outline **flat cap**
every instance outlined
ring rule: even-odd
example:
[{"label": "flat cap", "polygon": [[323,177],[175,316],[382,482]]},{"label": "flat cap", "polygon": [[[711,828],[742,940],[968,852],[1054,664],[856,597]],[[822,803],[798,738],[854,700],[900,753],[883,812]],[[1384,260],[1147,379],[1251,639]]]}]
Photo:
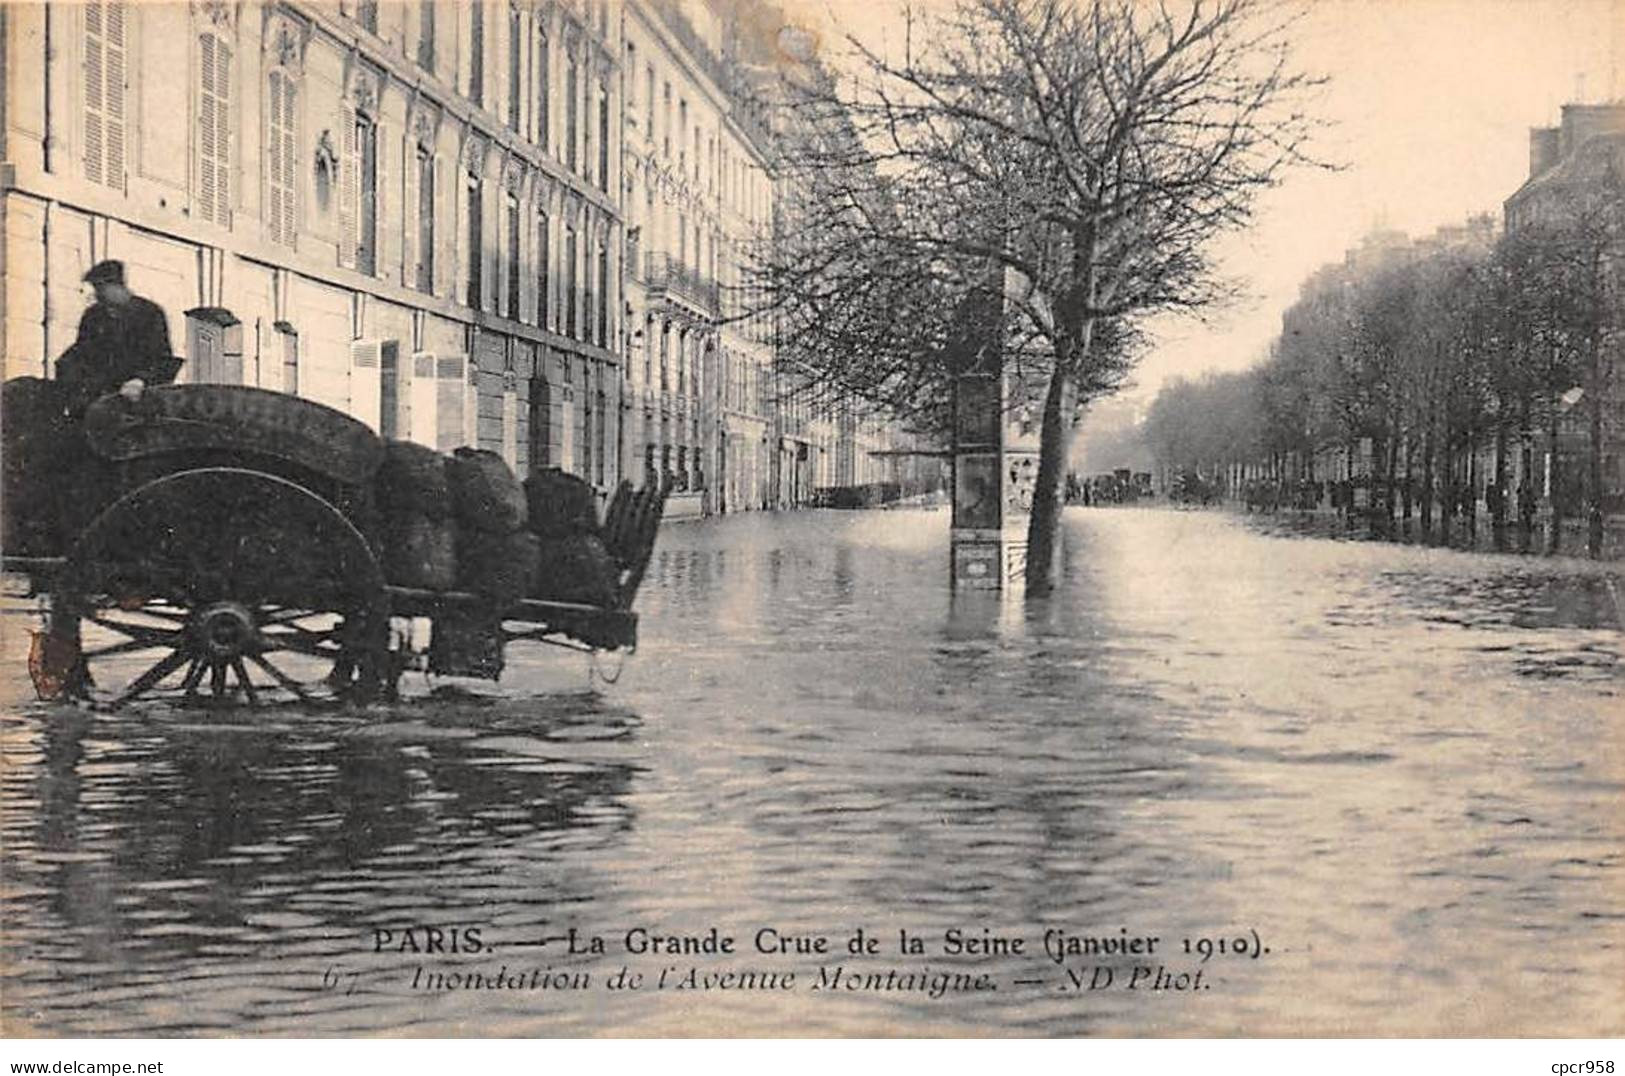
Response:
[{"label": "flat cap", "polygon": [[125,280],[125,268],[122,261],[114,260],[105,260],[94,264],[82,279],[89,284],[107,283],[123,284]]}]

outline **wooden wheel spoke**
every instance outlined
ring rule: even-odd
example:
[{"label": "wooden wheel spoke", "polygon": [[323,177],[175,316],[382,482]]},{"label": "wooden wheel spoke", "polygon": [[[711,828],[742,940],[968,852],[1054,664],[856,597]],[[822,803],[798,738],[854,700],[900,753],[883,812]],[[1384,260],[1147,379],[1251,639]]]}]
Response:
[{"label": "wooden wheel spoke", "polygon": [[259,653],[249,653],[249,659],[274,678],[282,687],[296,695],[302,700],[308,702],[316,702],[316,698],[302,685],[294,680]]},{"label": "wooden wheel spoke", "polygon": [[173,640],[155,640],[143,638],[133,638],[103,647],[83,651],[82,656],[85,660],[157,648],[173,647]]},{"label": "wooden wheel spoke", "polygon": [[112,706],[117,707],[140,696],[148,691],[190,659],[189,653],[183,650],[176,650],[148,669],[127,687],[125,691],[113,702]]},{"label": "wooden wheel spoke", "polygon": [[279,633],[270,634],[262,633],[261,638],[265,645],[262,651],[286,651],[324,659],[336,659],[342,655],[343,649],[335,640],[327,637],[307,638]]},{"label": "wooden wheel spoke", "polygon": [[294,627],[299,627],[293,622],[322,614],[316,611],[305,609],[287,609],[278,607],[273,611],[263,616],[258,625],[262,629],[266,627],[288,625]]},{"label": "wooden wheel spoke", "polygon": [[96,625],[124,635],[132,640],[141,641],[149,645],[171,645],[181,638],[182,632],[178,629],[162,628],[107,619],[105,616],[93,614],[85,618]]},{"label": "wooden wheel spoke", "polygon": [[242,687],[249,703],[256,706],[260,705],[260,698],[256,689],[250,678],[246,667],[241,657],[232,658],[231,666],[237,680]]},{"label": "wooden wheel spoke", "polygon": [[[144,604],[137,609],[121,609],[115,610],[130,615],[136,615],[158,619],[180,625],[184,624],[188,618],[188,614],[185,610],[164,606],[156,606],[152,604]],[[149,627],[146,625],[133,625],[137,627]],[[107,612],[112,610],[103,610],[103,616]]]},{"label": "wooden wheel spoke", "polygon": [[336,645],[323,645],[296,639],[270,639],[268,645],[261,648],[261,653],[273,653],[277,652],[292,653],[324,660],[338,660],[343,654],[343,648]]},{"label": "wooden wheel spoke", "polygon": [[223,699],[227,693],[228,687],[226,674],[227,670],[226,663],[217,659],[210,666],[210,690],[215,699]]},{"label": "wooden wheel spoke", "polygon": [[203,674],[207,669],[207,665],[202,659],[194,658],[182,683],[182,688],[188,700],[195,699]]},{"label": "wooden wheel spoke", "polygon": [[304,638],[316,641],[323,641],[336,639],[343,631],[343,623],[337,624],[330,628],[318,630],[309,628],[290,621],[285,621],[275,626],[286,629]]}]

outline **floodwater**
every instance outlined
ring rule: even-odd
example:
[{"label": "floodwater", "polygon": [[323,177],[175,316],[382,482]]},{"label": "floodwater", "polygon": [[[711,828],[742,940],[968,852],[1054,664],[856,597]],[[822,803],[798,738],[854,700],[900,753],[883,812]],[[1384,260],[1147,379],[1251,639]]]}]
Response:
[{"label": "floodwater", "polygon": [[[643,646],[613,688],[591,679],[583,656],[515,648],[504,683],[423,696],[367,714],[306,711],[81,713],[24,701],[19,616],[7,616],[0,989],[8,1033],[53,1035],[1106,1034],[1604,1035],[1625,1032],[1625,747],[1618,567],[1266,534],[1232,514],[1074,508],[1065,516],[1065,575],[1056,598],[1035,604],[948,595],[946,512],[759,514],[666,528],[641,600]],[[759,953],[755,938],[767,927],[810,948],[823,936],[829,952]],[[713,926],[734,952],[650,952],[645,935],[709,948]],[[945,952],[949,930],[993,952]],[[1046,930],[1077,948],[1046,956]],[[875,951],[848,950],[859,928]],[[924,951],[899,951],[904,930]]]}]

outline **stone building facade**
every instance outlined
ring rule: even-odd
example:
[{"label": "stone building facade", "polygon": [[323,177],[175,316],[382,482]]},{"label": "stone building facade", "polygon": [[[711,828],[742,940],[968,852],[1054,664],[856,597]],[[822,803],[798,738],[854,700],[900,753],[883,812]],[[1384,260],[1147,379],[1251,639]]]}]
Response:
[{"label": "stone building facade", "polygon": [[743,41],[741,22],[779,26],[750,0],[493,0],[481,2],[325,0],[92,0],[0,6],[5,89],[0,148],[0,340],[7,376],[51,375],[92,296],[80,278],[97,260],[122,259],[132,288],[166,310],[184,381],[239,383],[298,394],[358,416],[382,433],[447,449],[469,443],[500,452],[517,471],[562,466],[608,491],[621,479],[667,474],[678,484],[675,515],[806,504],[819,487],[862,480],[870,447],[886,440],[878,423],[839,417],[840,406],[790,401],[774,371],[773,324],[754,308],[747,267],[755,244],[771,241],[775,184],[766,124],[742,86],[771,75],[772,43]]},{"label": "stone building facade", "polygon": [[773,407],[771,325],[750,300],[747,265],[753,247],[771,237],[772,187],[766,141],[745,96],[734,93],[740,66],[728,62],[730,28],[712,7],[629,0],[624,7],[624,140],[628,345],[623,419],[630,466],[672,478],[678,491],[671,508],[681,513],[715,512],[764,507],[771,502],[769,436]]}]

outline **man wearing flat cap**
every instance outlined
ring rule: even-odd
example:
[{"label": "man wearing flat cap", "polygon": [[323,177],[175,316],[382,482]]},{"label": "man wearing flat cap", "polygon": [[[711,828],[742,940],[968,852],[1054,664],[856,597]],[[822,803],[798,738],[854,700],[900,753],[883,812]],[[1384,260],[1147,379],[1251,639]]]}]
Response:
[{"label": "man wearing flat cap", "polygon": [[171,382],[180,363],[172,354],[166,315],[159,306],[132,293],[126,285],[124,266],[121,261],[109,260],[96,263],[82,278],[95,290],[96,302],[82,315],[76,341],[58,361],[58,375],[68,393],[68,413],[78,418],[99,396],[116,391],[133,402],[147,385]]}]

